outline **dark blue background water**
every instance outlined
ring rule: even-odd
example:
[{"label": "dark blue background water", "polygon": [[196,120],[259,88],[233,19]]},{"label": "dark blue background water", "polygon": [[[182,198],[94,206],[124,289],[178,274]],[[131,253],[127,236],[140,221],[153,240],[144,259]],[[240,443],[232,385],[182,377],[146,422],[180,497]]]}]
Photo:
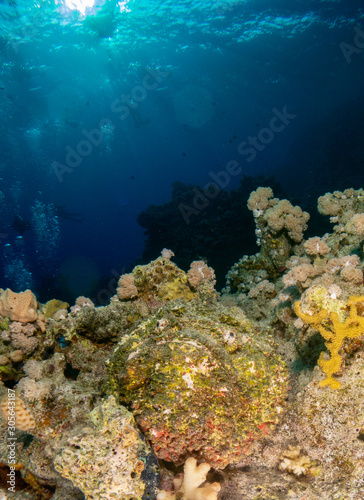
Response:
[{"label": "dark blue background water", "polygon": [[[364,10],[361,2],[351,1],[156,1],[102,1],[86,15],[66,7],[66,1],[0,1],[0,43],[1,55],[0,90],[0,239],[2,259],[0,286],[19,291],[30,286],[43,301],[57,293],[68,299],[81,294],[95,295],[109,277],[121,273],[140,258],[144,245],[143,229],[137,224],[137,216],[151,204],[162,204],[170,199],[172,181],[205,185],[211,181],[211,172],[224,171],[229,160],[239,163],[239,174],[232,177],[225,189],[237,188],[242,175],[273,175],[289,195],[308,201],[332,189],[363,186],[364,146]],[[285,110],[289,117],[280,131],[269,132],[272,117]],[[260,137],[267,143],[259,142],[254,156],[242,153],[249,138]],[[30,221],[31,229],[23,232],[14,224],[14,215]]]}]

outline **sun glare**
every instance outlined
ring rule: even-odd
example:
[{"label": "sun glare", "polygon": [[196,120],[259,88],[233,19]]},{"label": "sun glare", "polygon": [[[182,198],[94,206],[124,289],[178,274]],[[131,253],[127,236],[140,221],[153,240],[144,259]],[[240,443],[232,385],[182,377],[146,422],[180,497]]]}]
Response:
[{"label": "sun glare", "polygon": [[71,10],[76,10],[85,16],[86,15],[92,13],[95,7],[101,3],[97,0],[64,0],[64,3],[67,8]]}]

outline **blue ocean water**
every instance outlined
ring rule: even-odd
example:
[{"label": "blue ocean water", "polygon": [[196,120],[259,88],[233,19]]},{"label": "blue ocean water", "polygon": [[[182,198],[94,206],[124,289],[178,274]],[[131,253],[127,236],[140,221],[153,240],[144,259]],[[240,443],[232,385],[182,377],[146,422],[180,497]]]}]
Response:
[{"label": "blue ocean water", "polygon": [[[237,188],[243,176],[273,177],[289,197],[313,206],[318,196],[333,189],[364,186],[364,146],[364,9],[361,1],[275,0],[161,0],[0,0],[0,205],[1,287],[20,291],[30,287],[42,302],[56,296],[67,301],[83,294],[105,300],[112,292],[116,278],[142,257],[146,235],[136,219],[151,205],[161,206],[170,200],[173,182],[199,185],[202,192],[211,181],[228,191]],[[195,192],[191,191],[191,202],[163,227],[188,224],[190,217],[204,218],[203,208],[193,206]],[[221,261],[229,249],[221,248]]]}]

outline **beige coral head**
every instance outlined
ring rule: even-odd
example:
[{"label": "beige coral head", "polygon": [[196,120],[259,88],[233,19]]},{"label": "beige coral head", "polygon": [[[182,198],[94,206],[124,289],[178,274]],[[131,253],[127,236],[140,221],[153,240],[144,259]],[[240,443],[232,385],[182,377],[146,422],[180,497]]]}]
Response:
[{"label": "beige coral head", "polygon": [[161,253],[162,258],[165,259],[169,260],[175,255],[172,250],[164,248],[163,249]]},{"label": "beige coral head", "polygon": [[131,274],[125,274],[120,277],[118,284],[117,293],[120,300],[124,300],[133,298],[137,297],[138,293],[138,290],[134,283],[134,276]]},{"label": "beige coral head", "polygon": [[353,215],[347,223],[345,227],[345,231],[350,234],[362,236],[364,235],[364,213],[358,213],[354,215]]},{"label": "beige coral head", "polygon": [[194,288],[196,288],[204,282],[210,282],[214,285],[216,283],[215,278],[215,274],[213,269],[207,266],[207,264],[203,261],[192,261],[190,269],[187,274],[187,278],[190,285]]},{"label": "beige coral head", "polygon": [[257,190],[253,191],[250,195],[247,203],[248,209],[252,211],[255,210],[265,210],[271,206],[270,200],[273,198],[273,192],[271,188],[267,187],[258,187]]},{"label": "beige coral head", "polygon": [[330,249],[324,240],[323,240],[319,237],[312,237],[307,239],[303,245],[307,254],[310,255],[323,255],[329,252],[331,250]]},{"label": "beige coral head", "polygon": [[23,323],[34,322],[37,318],[37,301],[35,295],[29,289],[23,292],[16,293],[9,289],[7,289],[0,295],[0,314],[4,317],[8,317],[13,321],[17,321]]}]

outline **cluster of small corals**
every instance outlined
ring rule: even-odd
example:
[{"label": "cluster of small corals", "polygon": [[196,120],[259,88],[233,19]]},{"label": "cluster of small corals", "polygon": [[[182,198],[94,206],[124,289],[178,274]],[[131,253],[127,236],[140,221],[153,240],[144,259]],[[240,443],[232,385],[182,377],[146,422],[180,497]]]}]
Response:
[{"label": "cluster of small corals", "polygon": [[232,289],[237,291],[242,294],[247,294],[251,288],[256,286],[257,283],[268,278],[268,273],[266,269],[260,269],[258,263],[259,254],[251,256],[244,255],[228,272],[226,276],[227,280],[227,285],[223,290],[224,293],[231,293]]},{"label": "cluster of small corals", "polygon": [[281,461],[279,465],[280,470],[289,472],[297,476],[306,475],[310,473],[315,473],[317,470],[314,463],[308,456],[301,454],[301,450],[300,446],[293,446],[289,445],[287,450],[283,451],[281,457],[280,456]]},{"label": "cluster of small corals", "polygon": [[287,200],[281,200],[275,205],[269,209],[265,215],[266,220],[270,229],[276,232],[286,229],[288,235],[294,242],[299,243],[303,240],[303,233],[307,228],[307,222],[310,217],[308,213],[303,211],[299,206],[294,206]]},{"label": "cluster of small corals", "polygon": [[204,282],[208,282],[214,285],[216,284],[215,274],[213,269],[207,266],[207,264],[203,261],[195,261],[191,263],[190,269],[187,274],[188,281],[192,288],[196,288],[200,286]]},{"label": "cluster of small corals", "polygon": [[259,211],[264,211],[276,204],[279,200],[277,198],[273,198],[273,192],[271,188],[258,187],[258,189],[250,194],[247,204],[249,210],[254,211],[254,210]]},{"label": "cluster of small corals", "polygon": [[336,190],[332,193],[328,193],[318,198],[318,209],[320,213],[324,215],[337,216],[344,214],[344,212],[352,211],[356,213],[364,211],[364,189],[354,190],[352,187],[341,192]]},{"label": "cluster of small corals", "polygon": [[314,278],[318,278],[323,285],[328,286],[334,284],[334,275],[340,275],[335,278],[350,284],[359,285],[363,283],[363,271],[359,268],[360,262],[360,258],[356,255],[347,256],[325,260],[316,265],[311,264],[308,258],[291,257],[287,264],[290,269],[282,278],[285,287],[298,286],[303,289],[307,288],[313,284],[317,284]]},{"label": "cluster of small corals", "polygon": [[173,482],[174,492],[161,490],[157,496],[157,500],[216,500],[221,487],[219,483],[215,482],[211,484],[207,483],[200,487],[201,484],[205,483],[207,474],[211,467],[208,463],[203,463],[197,466],[197,460],[191,457],[185,462],[184,469],[184,475],[174,478]]},{"label": "cluster of small corals", "polygon": [[364,213],[358,213],[354,215],[350,218],[350,220],[346,223],[345,227],[345,231],[350,234],[362,236],[364,235]]},{"label": "cluster of small corals", "polygon": [[125,274],[120,277],[120,278],[118,282],[117,294],[120,300],[125,300],[137,297],[138,295],[138,290],[134,283],[134,276],[131,274]]},{"label": "cluster of small corals", "polygon": [[[53,320],[59,321],[63,320],[67,317],[68,313],[66,309],[58,309],[60,310],[56,311],[52,317]],[[71,313],[74,312],[71,307]],[[71,306],[74,308],[77,306]],[[77,310],[79,310],[78,307]]]},{"label": "cluster of small corals", "polygon": [[336,233],[343,234],[349,233],[350,234],[363,236],[364,232],[364,189],[355,190],[351,188],[343,191],[344,192],[336,191],[332,193],[327,193],[318,199],[318,210],[321,214],[330,216],[330,221],[335,224],[334,229]]},{"label": "cluster of small corals", "polygon": [[327,244],[322,238],[318,237],[311,237],[305,241],[303,245],[306,253],[309,255],[323,255],[327,254],[330,250],[329,246]]},{"label": "cluster of small corals", "polygon": [[50,379],[44,378],[41,380],[34,378],[39,375],[36,373],[36,368],[32,367],[30,373],[27,377],[23,377],[17,384],[17,391],[18,389],[26,400],[35,400],[39,402],[46,400],[50,397],[52,389],[54,385]]},{"label": "cluster of small corals", "polygon": [[257,285],[250,289],[248,296],[250,298],[255,298],[264,295],[269,295],[275,292],[275,285],[267,280],[262,280],[264,281],[260,281]]},{"label": "cluster of small corals", "polygon": [[[286,267],[291,269],[283,276],[282,280],[285,287],[296,286],[299,284],[303,286],[303,288],[309,286],[311,282],[308,282],[308,278],[312,278],[321,273],[321,269],[316,267],[311,264],[309,259],[303,258],[293,257],[287,262]],[[291,265],[296,263],[296,265]]]},{"label": "cluster of small corals", "polygon": [[[299,206],[294,206],[287,200],[280,200],[273,197],[273,192],[271,188],[265,188],[259,187],[257,190],[252,192],[247,203],[249,209],[253,211],[254,218],[255,218],[257,227],[256,231],[257,239],[259,245],[265,229],[274,234],[285,230],[289,238],[296,243],[300,243],[303,238],[303,233],[307,228],[307,223],[310,217],[308,213],[303,211]],[[267,227],[263,230],[259,223],[259,219],[263,219]]]},{"label": "cluster of small corals", "polygon": [[[28,431],[32,430],[35,426],[35,421],[33,416],[30,412],[25,406],[24,402],[17,396],[15,396],[15,403],[14,407],[15,413],[15,427],[19,430],[24,431]],[[11,416],[9,410],[13,408],[9,404],[9,398],[6,396],[2,401],[0,405],[0,413],[7,423]]]},{"label": "cluster of small corals", "polygon": [[[87,298],[83,296],[81,296],[76,299],[75,305],[70,308],[71,314],[71,315],[75,316],[81,309],[85,307],[89,307],[94,308],[95,306],[91,299]],[[56,314],[60,311],[56,311],[58,312],[52,317],[55,319],[65,319],[61,318]],[[65,317],[67,316],[67,311],[63,311],[63,315],[65,312]]]},{"label": "cluster of small corals", "polygon": [[21,350],[23,353],[28,354],[32,353],[35,350],[39,343],[38,339],[35,335],[36,331],[36,327],[31,323],[25,324],[18,322],[13,322],[9,324],[9,329],[2,332],[1,337],[4,342],[11,342],[11,346],[16,349]]}]

